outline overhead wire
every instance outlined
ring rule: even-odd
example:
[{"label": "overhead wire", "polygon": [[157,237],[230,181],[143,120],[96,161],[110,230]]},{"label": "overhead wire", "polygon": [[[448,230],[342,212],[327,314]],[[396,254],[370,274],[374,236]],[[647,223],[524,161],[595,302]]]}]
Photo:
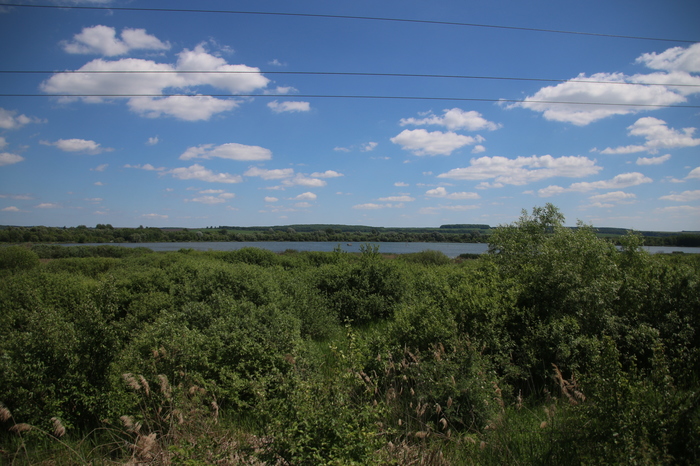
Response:
[{"label": "overhead wire", "polygon": [[700,84],[674,83],[659,83],[627,82],[604,80],[545,78],[536,78],[493,76],[461,75],[435,74],[406,73],[354,72],[310,71],[251,70],[60,70],[0,70],[0,74],[232,74],[275,74],[321,76],[353,76],[376,77],[406,77],[487,80],[527,81],[536,82],[555,82],[562,83],[566,82],[588,84],[640,85],[645,86],[681,87],[700,87]]},{"label": "overhead wire", "polygon": [[[437,78],[518,81],[599,84],[677,87],[700,87],[700,85],[681,83],[635,83],[615,81],[578,79],[529,78],[517,77],[403,73],[348,72],[259,70],[66,70],[62,71],[36,70],[0,70],[0,74],[274,74],[336,76],[399,77]],[[506,29],[526,31],[644,40],[652,40],[693,43],[698,41],[690,40],[584,32],[473,23],[400,18],[342,15],[252,11],[199,9],[116,7],[73,5],[31,5],[0,2],[0,6],[54,9],[129,11],[190,13],[210,13],[320,18],[401,22]],[[204,97],[271,97],[385,99],[418,100],[467,101],[492,102],[620,106],[637,107],[659,107],[700,108],[695,105],[665,105],[599,102],[539,101],[529,100],[422,96],[352,95],[324,94],[195,94]],[[34,94],[6,93],[0,97],[95,97],[108,98],[131,97],[169,97],[190,96],[194,94]]]},{"label": "overhead wire", "polygon": [[384,17],[349,15],[278,12],[200,9],[159,8],[127,7],[90,6],[82,5],[50,5],[20,4],[1,2],[0,6],[25,8],[48,9],[95,10],[118,11],[152,12],[190,13],[213,14],[225,14],[271,16],[301,17],[314,18],[376,21],[459,26],[463,27],[486,28],[523,31],[611,38],[636,40],[692,43],[699,42],[699,40],[652,37],[564,30],[541,28],[512,26],[465,22],[430,20],[425,19]]},{"label": "overhead wire", "polygon": [[422,100],[447,101],[489,102],[494,103],[550,104],[603,106],[615,106],[649,108],[689,108],[693,109],[700,108],[700,105],[653,104],[598,102],[556,101],[538,100],[478,98],[456,97],[422,96],[359,95],[335,94],[215,94],[211,93],[189,94],[180,93],[162,94],[40,94],[20,93],[10,94],[0,93],[0,97],[46,97],[69,98],[123,98],[144,97],[155,98],[178,97],[202,97],[225,98],[259,97],[274,98],[323,98],[348,99]]}]

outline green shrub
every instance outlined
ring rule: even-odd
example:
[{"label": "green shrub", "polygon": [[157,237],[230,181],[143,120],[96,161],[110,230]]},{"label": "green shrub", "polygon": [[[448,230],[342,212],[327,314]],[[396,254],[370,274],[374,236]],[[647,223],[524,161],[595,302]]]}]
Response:
[{"label": "green shrub", "polygon": [[38,255],[32,251],[22,246],[8,246],[6,247],[0,247],[0,270],[16,271],[23,270],[28,270],[40,266],[40,261]]}]

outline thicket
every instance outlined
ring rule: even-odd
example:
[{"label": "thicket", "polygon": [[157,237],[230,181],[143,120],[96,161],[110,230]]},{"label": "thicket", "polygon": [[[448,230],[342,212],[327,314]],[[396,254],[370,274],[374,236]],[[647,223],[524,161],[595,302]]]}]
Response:
[{"label": "thicket", "polygon": [[648,255],[639,236],[626,236],[621,251],[584,224],[575,229],[562,228],[563,216],[548,204],[493,232],[489,253],[476,259],[454,261],[433,250],[388,260],[373,246],[362,247],[362,254],[297,252],[277,254],[251,247],[231,252],[181,250],[162,254],[143,250],[121,255],[113,249],[0,248],[0,455],[6,464],[146,463],[171,464],[695,464],[700,462],[700,266],[698,255]]}]

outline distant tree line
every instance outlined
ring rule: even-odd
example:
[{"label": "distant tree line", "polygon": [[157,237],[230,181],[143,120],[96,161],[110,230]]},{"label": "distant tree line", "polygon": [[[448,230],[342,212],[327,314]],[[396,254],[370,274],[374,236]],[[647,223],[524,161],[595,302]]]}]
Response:
[{"label": "distant tree line", "polygon": [[[50,227],[40,226],[26,227],[8,226],[0,229],[0,243],[140,243],[163,242],[249,242],[272,241],[311,242],[352,242],[357,243],[374,242],[487,243],[492,230],[488,225],[472,224],[443,225],[438,228],[394,228],[348,225],[298,225],[267,227],[256,227],[212,226],[201,229],[140,227],[136,228],[116,228],[109,224],[98,224],[93,228],[82,225],[75,227]],[[645,246],[700,247],[700,234],[692,232],[673,233],[659,232],[641,232]],[[615,243],[629,231],[622,229],[601,228],[595,229],[598,235],[607,237]]]},{"label": "distant tree line", "polygon": [[[313,241],[352,242],[450,242],[463,243],[486,242],[488,237],[479,230],[459,232],[442,232],[437,229],[400,229],[370,228],[365,231],[359,230],[345,231],[340,228],[329,227],[299,231],[294,227],[278,227],[263,229],[226,227],[210,227],[202,229],[167,229],[143,227],[135,228],[115,228],[108,224],[99,224],[94,228],[89,228],[83,225],[76,227],[16,227],[12,226],[0,229],[0,242],[7,243],[137,243],[160,242],[223,242],[292,241],[296,242]],[[305,226],[297,226],[302,230]]]}]

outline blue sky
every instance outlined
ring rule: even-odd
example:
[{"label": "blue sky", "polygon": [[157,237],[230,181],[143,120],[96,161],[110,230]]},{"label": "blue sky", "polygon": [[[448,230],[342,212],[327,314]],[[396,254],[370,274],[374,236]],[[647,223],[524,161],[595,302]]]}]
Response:
[{"label": "blue sky", "polygon": [[[56,9],[0,6],[1,71],[50,71],[46,73],[0,73],[0,224],[63,226],[110,224],[117,226],[242,226],[321,223],[384,226],[435,226],[451,223],[510,224],[524,210],[550,202],[561,209],[572,226],[578,219],[591,225],[665,231],[700,230],[700,41],[698,1],[576,2],[532,1],[340,1],[92,0],[15,0],[15,4],[112,7],[108,9]],[[425,20],[436,23],[303,16],[132,10],[142,8],[222,10]],[[437,23],[450,22],[589,33],[593,35]],[[339,96],[413,97],[409,99],[353,98]],[[391,76],[387,74],[435,75],[460,77]],[[672,40],[624,39],[608,35]],[[523,78],[527,79],[477,79],[468,77]]]}]

